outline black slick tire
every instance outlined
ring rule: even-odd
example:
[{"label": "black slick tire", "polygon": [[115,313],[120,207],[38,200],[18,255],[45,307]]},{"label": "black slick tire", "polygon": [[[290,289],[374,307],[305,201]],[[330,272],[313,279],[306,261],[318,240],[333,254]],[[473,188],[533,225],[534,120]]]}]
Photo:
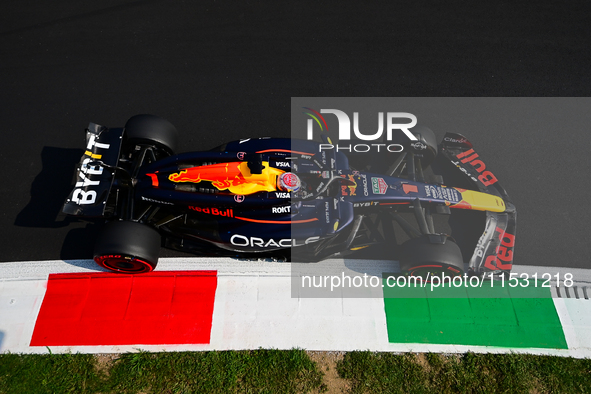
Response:
[{"label": "black slick tire", "polygon": [[132,274],[150,272],[154,270],[157,264],[159,256],[161,243],[161,235],[154,229],[146,225],[140,223],[129,221],[115,221],[109,223],[104,227],[97,240],[94,251],[94,260],[99,265],[114,272]]},{"label": "black slick tire", "polygon": [[447,276],[449,277],[462,276],[464,272],[464,266],[461,251],[459,247],[453,240],[448,237],[437,237],[445,243],[433,243],[428,235],[424,235],[420,237],[411,239],[405,242],[401,246],[401,252],[399,258],[401,271],[406,275],[420,277],[428,281],[430,277],[437,276]]},{"label": "black slick tire", "polygon": [[137,144],[152,144],[165,151],[170,155],[174,154],[178,146],[178,132],[174,125],[165,119],[154,115],[140,114],[132,117],[128,120],[125,126],[125,143],[128,147],[132,147]]},{"label": "black slick tire", "polygon": [[403,146],[406,153],[410,151],[421,158],[421,167],[426,170],[434,160],[438,153],[438,148],[437,139],[433,131],[427,127],[418,125],[409,130],[417,139],[417,141],[412,141],[404,133],[397,133],[393,135],[392,142]]}]

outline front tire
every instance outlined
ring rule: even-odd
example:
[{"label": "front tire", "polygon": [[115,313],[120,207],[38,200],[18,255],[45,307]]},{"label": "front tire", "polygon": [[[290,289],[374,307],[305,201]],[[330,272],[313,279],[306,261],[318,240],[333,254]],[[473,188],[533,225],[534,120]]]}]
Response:
[{"label": "front tire", "polygon": [[115,221],[109,223],[104,227],[97,240],[94,251],[94,260],[100,266],[115,272],[129,274],[144,273],[153,271],[157,264],[160,252],[161,238],[159,233],[151,227],[140,223],[129,221]]},{"label": "front tire", "polygon": [[135,145],[144,144],[154,145],[163,150],[169,155],[173,155],[178,146],[178,132],[174,125],[165,119],[157,116],[145,114],[132,116],[126,123],[125,128],[126,144],[128,148],[133,148]]},{"label": "front tire", "polygon": [[402,133],[397,133],[393,135],[392,142],[403,146],[405,152],[412,152],[421,159],[421,166],[423,170],[429,167],[436,157],[438,153],[438,148],[437,139],[433,131],[427,127],[418,125],[409,130],[417,139],[417,141],[410,140],[407,136]]},{"label": "front tire", "polygon": [[444,276],[449,277],[462,276],[464,272],[464,266],[461,251],[457,244],[449,237],[424,235],[420,237],[411,239],[405,242],[401,246],[401,253],[399,258],[401,271],[407,275],[421,277],[428,282],[430,277],[437,276],[441,277]]}]

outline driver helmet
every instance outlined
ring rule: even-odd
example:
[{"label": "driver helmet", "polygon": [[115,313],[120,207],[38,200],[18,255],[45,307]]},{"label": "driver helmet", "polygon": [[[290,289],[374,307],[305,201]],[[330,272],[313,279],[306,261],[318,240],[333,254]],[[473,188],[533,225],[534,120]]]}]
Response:
[{"label": "driver helmet", "polygon": [[279,175],[277,183],[279,190],[289,192],[297,192],[301,186],[301,182],[299,178],[295,173],[287,172]]}]

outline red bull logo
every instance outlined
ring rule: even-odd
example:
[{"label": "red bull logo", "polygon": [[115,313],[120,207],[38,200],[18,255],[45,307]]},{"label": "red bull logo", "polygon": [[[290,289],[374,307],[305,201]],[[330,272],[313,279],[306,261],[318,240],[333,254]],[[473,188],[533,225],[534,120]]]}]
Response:
[{"label": "red bull logo", "polygon": [[269,166],[268,162],[263,162],[264,169],[261,174],[251,174],[247,162],[229,162],[204,166],[200,166],[184,169],[177,173],[170,174],[168,178],[170,181],[178,183],[183,182],[199,183],[204,181],[209,182],[220,191],[227,190],[235,194],[245,195],[263,191],[276,191],[276,177],[285,172]]},{"label": "red bull logo", "polygon": [[348,180],[354,183],[353,185],[342,185],[341,188],[341,192],[343,196],[348,196],[346,195],[355,196],[356,192],[357,184],[355,180],[353,175],[347,175],[346,178],[343,174],[342,177],[347,179],[348,177]]},{"label": "red bull logo", "polygon": [[198,212],[217,216],[234,217],[232,209],[228,209],[222,210],[217,208],[211,207],[188,206],[189,209]]},{"label": "red bull logo", "polygon": [[[482,182],[484,186],[489,186],[497,182],[497,178],[490,171],[486,170],[486,166],[484,162],[480,160],[475,160],[480,156],[472,149],[461,153],[456,156],[458,159],[462,159],[461,162],[464,163],[469,163],[479,174],[478,179]],[[462,169],[456,162],[452,162],[455,164]]]}]

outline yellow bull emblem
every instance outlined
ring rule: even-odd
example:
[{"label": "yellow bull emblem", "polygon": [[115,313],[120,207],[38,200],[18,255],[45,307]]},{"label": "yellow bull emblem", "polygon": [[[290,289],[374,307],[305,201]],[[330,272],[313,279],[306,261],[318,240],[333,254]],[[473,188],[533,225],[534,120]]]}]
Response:
[{"label": "yellow bull emblem", "polygon": [[199,183],[203,181],[209,182],[219,190],[229,190],[232,194],[246,195],[264,191],[271,192],[277,190],[277,176],[285,172],[284,171],[270,167],[268,162],[263,162],[263,170],[261,174],[251,174],[247,162],[229,162],[203,166],[198,166],[185,169],[177,173],[170,174],[168,178],[170,181],[178,183],[183,182]]}]

